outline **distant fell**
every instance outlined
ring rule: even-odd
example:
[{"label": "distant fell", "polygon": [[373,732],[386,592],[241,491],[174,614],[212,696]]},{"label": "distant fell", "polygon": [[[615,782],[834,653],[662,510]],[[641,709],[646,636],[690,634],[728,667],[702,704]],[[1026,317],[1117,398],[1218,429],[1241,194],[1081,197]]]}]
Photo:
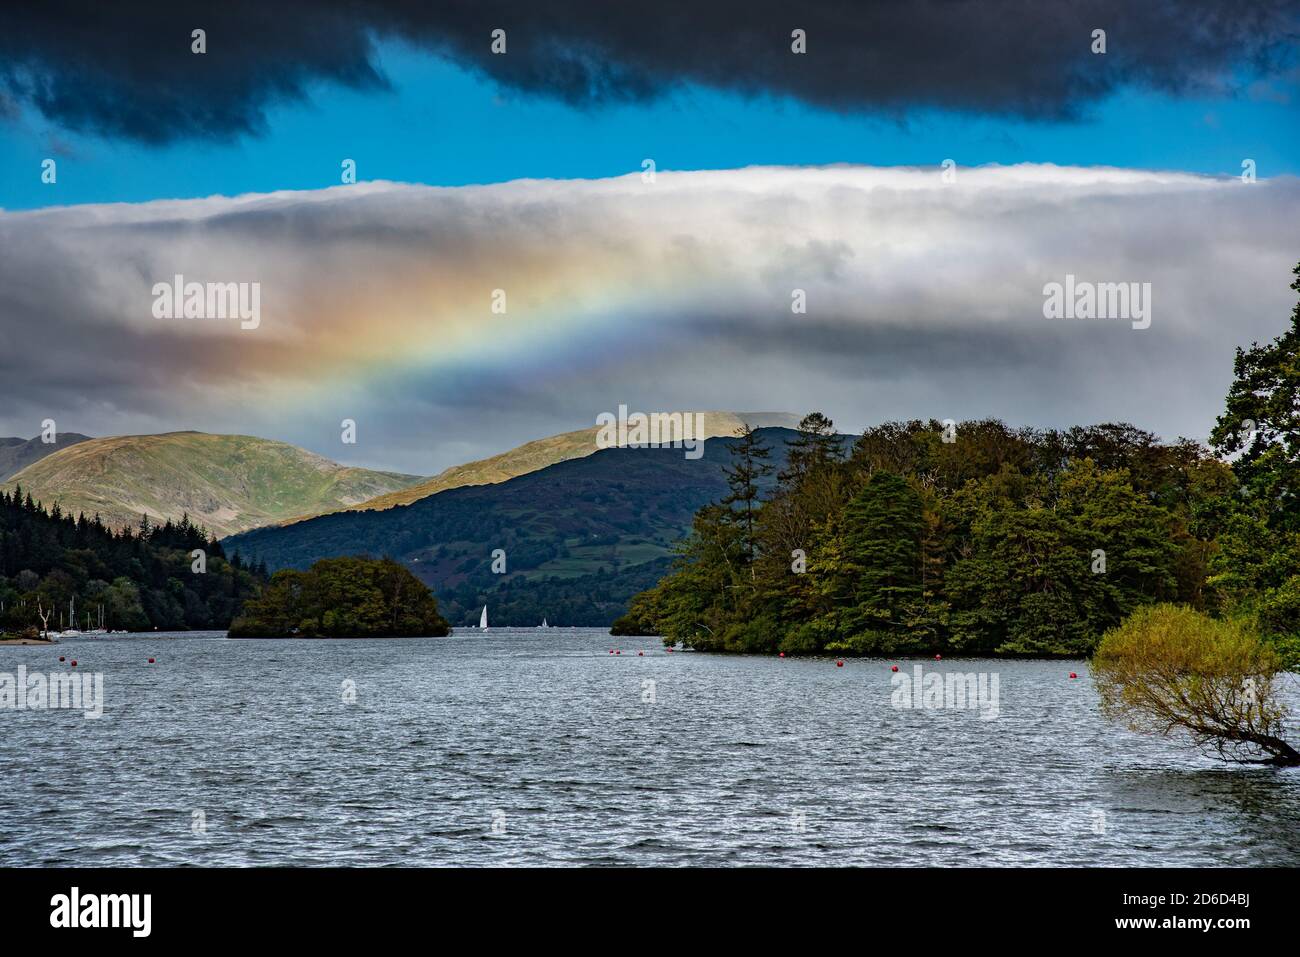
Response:
[{"label": "distant fell", "polygon": [[[588,456],[598,451],[597,440],[599,428],[594,426],[532,441],[497,455],[448,468],[432,477],[400,489],[348,507],[352,511],[383,510],[410,503],[453,488],[500,483],[565,461]],[[799,418],[791,413],[706,411],[704,415],[705,438],[730,437],[745,424],[758,428],[774,427],[795,428]]]},{"label": "distant fell", "polygon": [[46,443],[38,436],[31,439],[25,439],[18,437],[0,437],[0,482],[5,481],[26,467],[66,447],[89,440],[90,437],[79,433],[56,433],[55,442]]},{"label": "distant fell", "polygon": [[186,515],[219,537],[304,514],[332,511],[399,489],[422,479],[417,476],[345,466],[287,443],[249,436],[185,432],[87,439],[48,455],[11,476],[4,486],[11,489],[17,485],[50,508],[57,503],[64,513],[99,515],[105,524],[118,528],[138,525],[143,514],[156,523]]}]

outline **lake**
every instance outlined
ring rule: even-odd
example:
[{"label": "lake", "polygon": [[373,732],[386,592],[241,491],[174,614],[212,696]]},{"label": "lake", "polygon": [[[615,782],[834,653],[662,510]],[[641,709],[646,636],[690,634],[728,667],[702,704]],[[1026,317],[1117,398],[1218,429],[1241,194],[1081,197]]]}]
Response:
[{"label": "lake", "polygon": [[[0,865],[1104,865],[1300,865],[1300,771],[1227,766],[1161,740],[1139,737],[1103,724],[1085,662],[961,660],[919,662],[926,671],[996,675],[997,717],[964,707],[898,709],[891,702],[891,663],[910,676],[917,662],[720,656],[663,650],[654,639],[616,639],[599,629],[459,630],[450,638],[361,641],[232,641],[219,634],[162,634],[70,639],[51,647],[0,647],[0,672],[66,672],[59,655],[78,660],[78,674],[103,674],[104,716],[94,720],[69,710],[0,710]],[[1300,708],[1294,678],[1286,694]]]}]

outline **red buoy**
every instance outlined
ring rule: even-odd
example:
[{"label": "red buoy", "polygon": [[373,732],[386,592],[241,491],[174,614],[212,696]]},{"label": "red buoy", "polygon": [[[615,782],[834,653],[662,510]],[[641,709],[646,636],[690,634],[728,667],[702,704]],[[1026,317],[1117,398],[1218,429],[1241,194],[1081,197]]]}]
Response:
[{"label": "red buoy", "polygon": [[151,657],[151,658],[148,659],[148,663],[152,664],[155,663],[155,659]]},{"label": "red buoy", "polygon": [[614,650],[610,648],[609,653],[610,655],[614,654]]},{"label": "red buoy", "polygon": [[621,650],[616,650],[614,653],[617,655],[621,655]]},{"label": "red buoy", "polygon": [[780,652],[779,655],[780,658],[784,658],[785,657],[785,653],[784,652]]},{"label": "red buoy", "polygon": [[77,665],[77,661],[73,659],[70,663],[71,667],[76,667]]},{"label": "red buoy", "polygon": [[63,663],[66,659],[65,656],[60,656],[58,660]]},{"label": "red buoy", "polygon": [[839,667],[843,667],[844,663],[841,659],[836,661],[836,666]]},{"label": "red buoy", "polygon": [[1077,679],[1078,675],[1074,672],[1071,672],[1068,676],[1072,679]]},{"label": "red buoy", "polygon": [[941,660],[941,655],[936,653],[935,658],[936,661]]},{"label": "red buoy", "polygon": [[644,656],[644,652],[639,651],[638,654],[638,656]]},{"label": "red buoy", "polygon": [[898,667],[899,666],[895,665],[891,667],[891,671],[893,672],[897,672],[898,671]]}]

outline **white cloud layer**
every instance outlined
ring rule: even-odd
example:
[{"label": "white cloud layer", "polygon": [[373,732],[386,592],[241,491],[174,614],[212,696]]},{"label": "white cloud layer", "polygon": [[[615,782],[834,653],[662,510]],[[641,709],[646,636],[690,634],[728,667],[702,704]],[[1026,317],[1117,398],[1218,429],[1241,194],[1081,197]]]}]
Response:
[{"label": "white cloud layer", "polygon": [[[1280,334],[1294,302],[1290,271],[1300,257],[1300,180],[1283,178],[1252,183],[1177,173],[1026,165],[963,170],[948,184],[937,169],[838,167],[671,173],[596,181],[530,181],[452,189],[382,183],[244,197],[59,208],[0,215],[0,433],[31,436],[45,417],[67,430],[103,434],[192,428],[258,434],[298,443],[338,460],[426,473],[545,434],[585,426],[622,403],[633,409],[825,410],[847,431],[892,418],[993,416],[1042,427],[1122,419],[1164,435],[1205,438],[1230,380],[1233,348]],[[194,281],[260,282],[262,319],[255,331],[233,322],[153,318],[151,287],[179,273]],[[1126,321],[1045,319],[1042,287],[1069,274],[1081,281],[1151,283],[1152,326],[1137,331]],[[358,421],[358,445],[340,445],[338,422]],[[806,291],[807,314],[791,313],[791,292]],[[491,312],[492,290],[508,294],[506,315]]]}]

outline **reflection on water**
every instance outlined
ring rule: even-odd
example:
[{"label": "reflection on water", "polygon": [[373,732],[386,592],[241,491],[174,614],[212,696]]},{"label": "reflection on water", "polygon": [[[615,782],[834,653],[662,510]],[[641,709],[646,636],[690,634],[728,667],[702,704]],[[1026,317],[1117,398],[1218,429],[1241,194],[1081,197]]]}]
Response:
[{"label": "reflection on water", "polygon": [[104,675],[105,715],[97,722],[66,711],[0,711],[0,864],[127,865],[707,864],[874,865],[1300,865],[1300,771],[1228,766],[1157,740],[1136,737],[1101,723],[1086,668],[1079,663],[954,660],[926,664],[926,670],[998,674],[999,718],[985,721],[973,709],[899,710],[891,706],[891,662],[742,658],[665,652],[650,639],[614,639],[595,629],[495,630],[442,639],[322,642],[229,641],[217,636],[150,636],[70,640],[52,648],[0,647],[0,671],[58,670],[60,654]]}]

